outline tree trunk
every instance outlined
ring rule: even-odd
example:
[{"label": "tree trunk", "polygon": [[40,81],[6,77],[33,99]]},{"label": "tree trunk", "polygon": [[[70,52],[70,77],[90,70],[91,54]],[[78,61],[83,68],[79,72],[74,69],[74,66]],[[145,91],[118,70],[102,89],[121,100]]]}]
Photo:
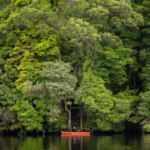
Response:
[{"label": "tree trunk", "polygon": [[71,111],[67,108],[66,95],[68,94],[65,94],[65,109],[68,113],[69,117],[68,126],[68,130],[72,131],[71,130]]},{"label": "tree trunk", "polygon": [[90,115],[91,114],[87,113],[87,123],[89,126],[90,122]]}]

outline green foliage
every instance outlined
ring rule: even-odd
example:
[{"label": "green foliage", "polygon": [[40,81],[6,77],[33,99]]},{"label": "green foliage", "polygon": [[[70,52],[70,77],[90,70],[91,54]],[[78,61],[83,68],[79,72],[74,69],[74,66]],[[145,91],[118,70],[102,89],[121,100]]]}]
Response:
[{"label": "green foliage", "polygon": [[48,125],[48,131],[51,132],[57,132],[61,129],[64,129],[62,130],[67,129],[68,125],[68,120],[70,119],[66,117],[65,113],[61,112],[61,115],[58,116],[57,121],[53,122],[50,122]]},{"label": "green foliage", "polygon": [[142,4],[144,0],[131,0],[132,3],[138,4]]},{"label": "green foliage", "polygon": [[0,35],[1,33],[0,42],[0,54],[3,59],[7,59],[8,56],[10,51],[12,51],[12,46],[14,46],[17,38],[16,37],[13,33],[12,33],[8,31],[12,29],[6,24],[8,23],[2,23],[0,26]]},{"label": "green foliage", "polygon": [[[9,12],[10,10],[11,9],[8,10],[8,6],[10,8],[9,5],[10,7],[11,0],[1,0],[0,3],[0,14],[1,12],[1,11],[5,11],[6,12],[5,10],[7,9]],[[9,14],[6,14],[8,13],[4,14],[6,16]],[[1,16],[2,15],[0,15],[0,16]]]},{"label": "green foliage", "polygon": [[[50,16],[50,12],[48,9],[48,4],[45,0],[45,5],[43,1],[39,2],[35,0],[31,1],[25,1],[15,0],[17,1],[13,1],[14,8],[15,8],[19,9],[16,11],[12,11],[11,15],[14,25],[15,28],[14,33],[18,38],[15,39],[17,40],[12,40],[12,35],[10,32],[9,38],[6,39],[6,44],[9,43],[9,46],[16,46],[12,48],[4,47],[3,47],[1,51],[1,54],[3,58],[7,58],[7,65],[12,67],[16,69],[19,73],[19,77],[15,82],[17,89],[22,90],[24,84],[27,80],[32,81],[35,83],[38,79],[39,76],[41,72],[43,62],[46,61],[52,60],[56,60],[60,59],[60,53],[57,46],[57,33],[52,27],[51,29],[51,24],[49,20]],[[28,68],[32,68],[33,72],[31,76],[30,69]],[[42,15],[46,13],[46,17],[45,19]],[[28,74],[30,74],[30,77],[28,77]],[[43,5],[45,6],[40,6]],[[9,53],[9,58],[8,56]]]},{"label": "green foliage", "polygon": [[[130,64],[131,65],[133,64],[133,60],[131,56],[132,50],[128,48],[120,47],[117,48],[105,47],[102,51],[94,56],[94,59],[95,65],[92,66],[92,69],[95,70],[94,73],[101,77],[102,77],[105,82],[106,87],[110,89],[112,91],[116,93],[119,89],[120,91],[120,86],[124,84],[128,79],[126,72],[126,65]],[[118,85],[118,90],[117,88]]]},{"label": "green foliage", "polygon": [[[94,54],[97,55],[101,54],[101,51],[105,51],[107,49],[104,47],[110,47],[110,49],[117,49],[121,51],[123,50],[122,42],[118,35],[118,32],[126,32],[127,28],[131,29],[131,31],[137,29],[137,27],[144,24],[143,18],[141,14],[134,12],[129,1],[108,0],[104,2],[99,0],[95,1],[87,1],[83,0],[75,1],[68,1],[64,0],[59,3],[58,8],[58,18],[60,17],[59,23],[57,29],[60,33],[60,43],[63,57],[62,59],[69,62],[71,61],[74,67],[74,71],[79,81],[79,86],[82,79],[82,71],[83,63],[88,59],[90,60]],[[131,59],[136,59],[131,57],[132,52],[130,49],[130,53],[126,48],[130,62],[126,63],[124,61],[124,66],[120,77],[118,77],[113,84],[111,89],[114,89],[114,87],[118,87],[113,92],[117,93],[120,88],[120,85],[125,83],[128,79],[125,68],[131,63]],[[130,46],[126,47],[131,49],[131,44],[135,45],[140,43],[134,41],[134,43],[129,41]],[[103,66],[104,70],[109,69],[105,66]],[[68,37],[66,38],[64,43],[64,36]],[[122,81],[115,82],[120,79],[122,79]],[[98,58],[98,64],[101,58]],[[95,62],[91,61],[91,63],[95,64]],[[95,66],[94,70],[98,70]],[[105,72],[105,76],[109,74]],[[114,74],[109,78],[114,77]],[[67,55],[70,54],[71,58]],[[75,11],[78,10],[78,13]],[[116,64],[111,64],[114,65]],[[119,82],[119,87],[118,85]],[[108,84],[107,87],[108,89]]]},{"label": "green foliage", "polygon": [[[0,18],[1,20],[6,19],[7,19],[10,13],[11,9],[10,5],[9,5],[2,10],[4,11],[0,11]],[[2,9],[1,7],[0,10]]]},{"label": "green foliage", "polygon": [[15,111],[17,112],[17,116],[19,121],[23,122],[23,124],[26,128],[28,131],[29,129],[29,131],[37,128],[38,130],[42,130],[42,124],[43,120],[42,116],[39,115],[39,114],[32,106],[29,102],[28,100],[17,100],[15,105],[10,108],[11,111]]},{"label": "green foliage", "polygon": [[[0,119],[2,122],[0,126],[1,126],[0,130],[5,130],[9,128],[10,130],[14,130],[13,129],[18,127],[16,126],[15,125],[12,129],[11,125],[16,123],[17,117],[16,119],[16,114],[14,112],[10,111],[10,107],[14,105],[16,103],[18,91],[15,88],[14,81],[15,81],[17,77],[17,73],[12,70],[12,68],[5,68],[1,67],[0,73],[1,71],[0,78],[0,115],[1,113]],[[1,61],[1,65],[3,65],[2,60]]]},{"label": "green foliage", "polygon": [[150,113],[150,106],[149,108],[150,98],[149,100],[150,92],[149,91],[145,91],[147,92],[140,93],[141,101],[138,107],[136,108],[138,108],[138,112],[141,117],[142,115],[144,119],[144,117],[149,117]]},{"label": "green foliage", "polygon": [[[68,113],[69,117],[68,128],[68,130],[70,130],[71,124],[70,119],[71,121],[71,115],[69,109],[67,108],[67,104],[70,105],[71,105],[71,102],[67,101],[67,100],[71,98],[75,98],[75,92],[76,84],[77,80],[75,76],[71,74],[70,73],[72,69],[70,64],[69,63],[61,62],[63,61],[60,61],[56,62],[46,62],[44,65],[42,72],[42,76],[45,80],[45,84],[44,84],[46,89],[50,94],[53,101],[53,106],[54,106],[52,110],[54,109],[56,115],[58,114],[56,113],[57,111],[59,115],[58,107],[56,107],[62,99],[65,103],[65,109]],[[57,118],[56,116],[55,119]]]},{"label": "green foliage", "polygon": [[129,118],[130,114],[131,114],[130,109],[130,104],[128,100],[126,98],[124,101],[120,95],[118,98],[112,96],[112,92],[111,92],[105,88],[104,83],[104,81],[99,77],[95,75],[89,70],[88,71],[83,73],[83,78],[81,86],[79,90],[79,94],[80,93],[76,100],[83,104],[85,110],[90,113],[94,121],[94,124],[96,124],[98,129],[104,131],[114,130],[119,131],[124,129],[121,125],[121,129],[118,129],[119,128],[114,129],[114,124],[118,124],[118,127],[122,120],[123,121]]},{"label": "green foliage", "polygon": [[[0,17],[1,21],[0,30],[1,35],[0,38],[0,54],[5,61],[5,68],[3,63],[2,65],[0,74],[1,78],[0,82],[1,84],[0,92],[1,100],[0,104],[2,108],[6,107],[7,109],[15,114],[17,113],[17,118],[13,124],[9,123],[10,127],[10,130],[16,129],[17,126],[20,127],[18,121],[24,125],[27,130],[31,130],[36,129],[42,130],[43,126],[42,125],[43,120],[43,116],[48,116],[48,112],[46,108],[46,99],[39,99],[38,95],[36,100],[33,95],[28,98],[21,98],[20,92],[15,89],[23,90],[22,89],[26,81],[31,81],[35,84],[39,80],[42,67],[43,63],[48,60],[56,60],[60,59],[60,54],[57,45],[57,33],[51,26],[49,19],[51,15],[51,11],[49,8],[50,4],[48,1],[26,0],[21,1],[19,0],[13,0],[12,3],[0,12]],[[42,15],[46,13],[46,19]],[[5,116],[6,109],[2,114]],[[14,123],[14,127],[12,126]]]},{"label": "green foliage", "polygon": [[16,84],[17,89],[22,89],[23,85],[24,87],[24,82],[28,80],[31,81],[35,82],[35,80],[36,82],[38,78],[41,72],[42,71],[40,71],[42,67],[42,63],[39,63],[37,59],[34,58],[34,53],[31,53],[27,51],[24,53],[24,57],[21,61],[20,66],[16,67],[18,68],[16,69],[20,71],[19,77],[15,82],[15,86]]},{"label": "green foliage", "polygon": [[22,137],[22,136],[26,136],[26,131],[22,129],[21,129],[19,133],[18,131],[18,135]]},{"label": "green foliage", "polygon": [[70,72],[72,69],[69,63],[61,62],[63,61],[59,61],[57,62],[46,62],[42,70],[42,77],[45,78],[45,87],[51,94],[52,99],[56,100],[56,102],[61,101],[63,99],[64,99],[65,94],[67,94],[67,98],[73,98],[75,93],[74,92],[74,88],[75,90],[77,80],[75,76],[71,75]]},{"label": "green foliage", "polygon": [[87,54],[89,53],[91,49],[95,49],[95,48],[101,39],[101,36],[98,34],[96,29],[91,26],[90,24],[86,22],[81,19],[79,19],[71,18],[68,22],[66,26],[61,29],[61,34],[64,35],[69,36],[71,38],[70,42],[78,46],[78,47],[82,47],[84,42],[86,43]]},{"label": "green foliage", "polygon": [[149,121],[147,126],[142,129],[146,132],[150,132],[150,121]]},{"label": "green foliage", "polygon": [[[139,123],[149,117],[150,111],[149,105],[150,69],[150,43],[150,19],[149,12],[150,0],[116,0],[97,0],[93,1],[79,0],[63,0],[59,1],[53,0],[1,0],[0,3],[0,95],[0,123],[1,130],[12,130],[21,129],[30,131],[34,129],[52,132],[61,129],[69,129],[70,115],[70,111],[67,106],[71,104],[71,100],[76,98],[76,103],[81,105],[92,117],[90,125],[84,125],[84,130],[91,130],[112,131],[119,132],[124,130],[127,122]],[[64,100],[65,106],[64,108],[59,104]],[[149,125],[144,131],[149,131]],[[65,112],[64,109],[68,112],[68,116]]]},{"label": "green foliage", "polygon": [[[64,100],[66,104],[70,102],[66,102],[68,98],[74,98],[75,94],[74,90],[76,85],[76,77],[70,74],[71,68],[70,64],[65,63],[61,61],[57,61],[59,62],[46,62],[42,70],[42,83],[37,83],[34,85],[30,82],[26,82],[23,91],[24,94],[29,97],[37,97],[37,99],[31,100],[35,106],[35,110],[36,110],[38,111],[40,116],[39,117],[43,116],[46,117],[45,120],[47,123],[48,121],[49,131],[59,130],[60,126],[62,128],[66,128],[66,125],[64,124],[65,116],[61,117],[62,110],[59,105],[62,99],[63,100]],[[16,106],[16,111],[18,111],[18,119],[20,110],[18,110],[18,106]],[[24,126],[29,126],[29,125],[23,122]],[[37,112],[36,111],[33,113],[35,114]],[[31,105],[32,109],[34,108]],[[21,119],[25,119],[25,117]],[[41,129],[40,127],[37,128]],[[28,114],[25,115],[28,116]],[[55,127],[52,126],[56,125],[55,126]]]},{"label": "green foliage", "polygon": [[141,44],[141,43],[139,39],[140,39],[141,35],[141,34],[140,30],[136,30],[126,29],[125,31],[121,31],[119,36],[123,42],[124,46],[130,48],[134,49],[142,45]]},{"label": "green foliage", "polygon": [[83,78],[81,86],[83,95],[81,100],[85,105],[85,109],[90,112],[94,112],[93,113],[98,111],[100,113],[109,113],[111,108],[113,107],[113,101],[111,101],[111,95],[112,93],[108,90],[106,89],[104,85],[104,81],[100,78],[97,77],[91,73],[90,74],[90,69],[89,71],[84,73],[83,76]]}]

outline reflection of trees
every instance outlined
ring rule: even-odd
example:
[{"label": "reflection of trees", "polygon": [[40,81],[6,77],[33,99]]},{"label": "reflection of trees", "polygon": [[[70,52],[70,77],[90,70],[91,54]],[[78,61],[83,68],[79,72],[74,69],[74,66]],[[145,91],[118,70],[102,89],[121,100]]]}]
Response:
[{"label": "reflection of trees", "polygon": [[145,150],[149,150],[150,148],[150,135],[144,135],[126,136],[116,135],[114,136],[101,136],[81,137],[65,137],[55,136],[35,137],[27,137],[23,138],[17,137],[6,137],[0,136],[0,150],[101,150],[99,149],[108,150],[141,150],[141,149]]},{"label": "reflection of trees", "polygon": [[90,150],[89,144],[90,142],[90,137],[67,137],[53,136],[35,137],[26,137],[22,138],[18,137],[8,137],[0,136],[0,150]]},{"label": "reflection of trees", "polygon": [[69,150],[72,150],[71,144],[72,145],[71,137],[68,137],[68,144]]},{"label": "reflection of trees", "polygon": [[17,150],[57,150],[66,149],[67,143],[65,145],[61,144],[61,140],[59,136],[51,136],[47,137],[27,137],[20,148],[19,146]]},{"label": "reflection of trees", "polygon": [[21,141],[23,140],[17,137],[6,137],[0,136],[0,150],[15,150],[15,147],[20,147],[22,142]]},{"label": "reflection of trees", "polygon": [[[120,150],[120,148],[121,144],[125,142],[125,139],[119,136],[119,138],[118,138],[114,136],[102,136],[98,137],[95,138],[94,136],[92,140],[93,140],[92,143],[92,148],[95,144],[96,145],[96,149],[100,149],[98,148],[105,149],[116,150]],[[128,147],[124,146],[125,147],[121,147],[121,150],[128,150]]]},{"label": "reflection of trees", "polygon": [[42,137],[35,137],[37,138],[31,137],[27,137],[22,144],[22,145],[20,148],[19,146],[17,150],[43,150],[43,146]]},{"label": "reflection of trees", "polygon": [[67,140],[68,142],[68,149],[71,150],[90,150],[90,137],[71,136],[69,137],[70,136],[66,137],[61,137],[62,140]]},{"label": "reflection of trees", "polygon": [[[92,149],[98,150],[100,149],[109,150],[107,149],[112,150],[139,150],[143,149],[146,150],[150,149],[150,145],[149,144],[149,149],[148,146],[147,138],[148,136],[137,135],[131,136],[116,135],[112,136],[100,136],[92,137],[91,139],[91,143],[90,141]],[[148,143],[150,144],[150,142]]]},{"label": "reflection of trees", "polygon": [[61,138],[58,136],[49,136],[48,139],[48,148],[45,150],[66,150],[67,145],[68,145],[67,141],[63,140],[65,141],[61,141]]},{"label": "reflection of trees", "polygon": [[142,138],[142,149],[145,150],[150,150],[150,135],[143,135]]}]

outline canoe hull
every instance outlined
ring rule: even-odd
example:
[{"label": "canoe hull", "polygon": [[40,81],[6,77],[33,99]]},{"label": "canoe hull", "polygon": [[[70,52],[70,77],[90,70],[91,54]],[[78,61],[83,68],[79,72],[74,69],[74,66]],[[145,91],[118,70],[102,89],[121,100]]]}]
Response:
[{"label": "canoe hull", "polygon": [[71,132],[61,131],[61,136],[90,136],[90,132]]}]

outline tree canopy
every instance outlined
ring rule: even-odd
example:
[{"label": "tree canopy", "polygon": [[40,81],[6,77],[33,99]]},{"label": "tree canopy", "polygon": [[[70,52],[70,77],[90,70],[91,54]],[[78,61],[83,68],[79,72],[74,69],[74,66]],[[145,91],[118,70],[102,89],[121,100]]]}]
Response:
[{"label": "tree canopy", "polygon": [[[83,120],[83,129],[90,130],[110,131],[121,132],[128,127],[136,124],[141,127],[142,131],[150,132],[149,116],[150,112],[149,102],[150,88],[150,65],[149,52],[150,46],[149,42],[150,38],[150,4],[149,0],[58,0],[1,0],[0,3],[0,130],[22,130],[34,131],[52,132],[64,129],[71,130],[71,116],[70,107],[78,105],[84,109]],[[91,116],[90,124],[86,124],[86,112]]]}]

